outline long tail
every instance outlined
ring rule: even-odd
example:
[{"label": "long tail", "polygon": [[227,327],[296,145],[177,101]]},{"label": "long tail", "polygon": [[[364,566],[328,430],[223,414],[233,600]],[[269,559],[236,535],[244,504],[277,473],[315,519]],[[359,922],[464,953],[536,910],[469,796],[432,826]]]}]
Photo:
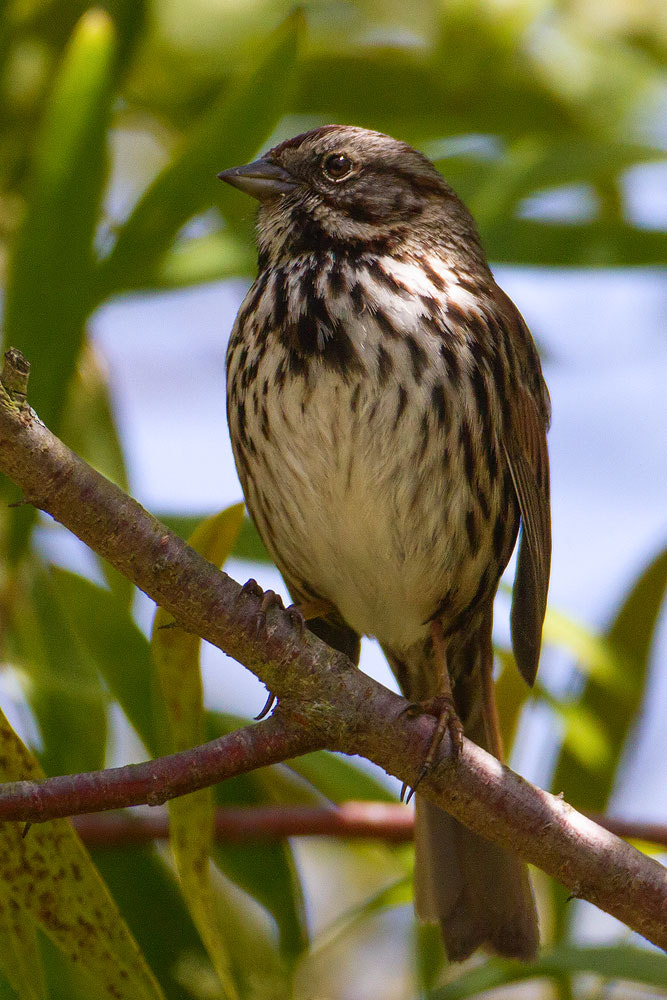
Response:
[{"label": "long tail", "polygon": [[439,923],[448,957],[453,961],[463,961],[479,947],[486,945],[501,955],[529,960],[535,957],[539,942],[537,915],[527,867],[520,859],[469,830],[443,811],[417,794],[415,824],[415,907],[417,915],[422,921]]},{"label": "long tail", "polygon": [[[415,821],[415,910],[421,920],[440,924],[447,955],[451,961],[463,961],[481,946],[489,947],[500,955],[528,960],[535,957],[539,943],[538,919],[527,867],[518,857],[469,830],[448,814],[417,794]],[[477,635],[459,651],[452,673],[458,680],[454,688],[454,696],[466,737],[502,759],[501,739],[497,727],[491,673],[490,616]],[[421,653],[421,663],[399,662],[389,654],[390,661],[407,696],[416,700],[431,696],[433,691],[424,693],[422,678],[434,672],[424,665],[423,656],[431,654],[428,650]]]}]

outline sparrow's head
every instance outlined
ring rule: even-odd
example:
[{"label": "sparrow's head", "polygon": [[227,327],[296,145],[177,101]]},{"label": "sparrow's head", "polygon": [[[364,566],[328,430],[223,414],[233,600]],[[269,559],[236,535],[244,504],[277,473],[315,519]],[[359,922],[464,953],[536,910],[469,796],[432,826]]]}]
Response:
[{"label": "sparrow's head", "polygon": [[328,249],[336,251],[337,246],[384,242],[389,246],[414,242],[421,244],[461,242],[480,255],[479,240],[470,214],[431,162],[417,150],[382,133],[351,126],[329,125],[302,134],[279,144],[253,163],[225,170],[218,177],[261,201],[258,224],[260,249],[270,255]]}]

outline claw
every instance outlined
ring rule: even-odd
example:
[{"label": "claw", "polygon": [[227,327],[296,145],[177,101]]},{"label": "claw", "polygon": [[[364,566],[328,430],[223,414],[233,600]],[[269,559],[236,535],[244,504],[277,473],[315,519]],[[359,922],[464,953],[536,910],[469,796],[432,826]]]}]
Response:
[{"label": "claw", "polygon": [[401,793],[401,800],[408,804],[421,782],[433,769],[435,762],[445,731],[449,733],[453,757],[457,758],[462,751],[464,730],[455,709],[453,700],[449,694],[443,694],[421,702],[408,703],[398,714],[413,717],[423,714],[429,715],[437,719],[437,724],[432,737],[427,754],[417,779],[411,787],[408,795],[404,799],[406,787],[404,783]]},{"label": "claw", "polygon": [[269,610],[274,607],[284,610],[283,602],[280,596],[270,589],[263,593],[260,606],[257,613],[256,620],[256,634],[259,635],[260,631],[263,630],[266,624],[266,617]]},{"label": "claw", "polygon": [[297,634],[299,639],[303,638],[306,627],[306,621],[300,607],[297,605],[292,604],[285,609],[288,617]]},{"label": "claw", "polygon": [[269,692],[267,699],[264,705],[259,714],[254,717],[254,721],[259,721],[266,717],[269,713],[278,699],[272,692]]},{"label": "claw", "polygon": [[402,785],[400,795],[400,800],[403,804],[408,805],[413,797],[418,783],[421,779],[421,775],[414,787],[409,786],[405,781]]}]

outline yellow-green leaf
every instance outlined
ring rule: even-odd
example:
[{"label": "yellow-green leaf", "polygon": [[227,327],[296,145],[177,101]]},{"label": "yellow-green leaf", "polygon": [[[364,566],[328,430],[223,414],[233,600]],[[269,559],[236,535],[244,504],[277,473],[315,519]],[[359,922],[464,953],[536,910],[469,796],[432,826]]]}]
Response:
[{"label": "yellow-green leaf", "polygon": [[[98,294],[101,300],[124,289],[153,286],[157,275],[159,284],[165,279],[159,274],[165,254],[170,250],[179,230],[192,216],[214,204],[229,205],[234,196],[216,180],[216,173],[224,167],[244,162],[268,137],[288,108],[297,64],[297,48],[304,21],[303,12],[295,11],[261,47],[256,65],[235,79],[189,132],[178,152],[150,186],[120,230],[112,252],[100,268]],[[226,240],[225,247],[231,250],[231,261],[238,265],[237,243]],[[247,270],[247,261],[243,255],[243,269]],[[173,259],[166,266],[169,273]]]},{"label": "yellow-green leaf", "polygon": [[495,685],[495,694],[506,760],[510,759],[522,710],[532,692],[519,673],[513,654],[510,649],[500,649],[496,648],[495,652],[502,665],[502,671]]},{"label": "yellow-green leaf", "polygon": [[[74,29],[50,93],[36,138],[28,185],[26,211],[11,252],[5,303],[5,344],[19,347],[31,362],[30,400],[43,421],[57,433],[66,397],[66,389],[84,340],[86,318],[90,310],[93,268],[93,242],[106,177],[107,159],[106,132],[111,109],[116,55],[116,37],[113,23],[106,10],[87,10]],[[12,514],[11,549],[14,559],[21,554],[35,517],[33,508],[20,508]]]},{"label": "yellow-green leaf", "polygon": [[[3,895],[11,908],[16,908],[36,923],[70,959],[92,976],[100,995],[112,996],[119,1000],[162,1000],[163,995],[108,891],[77,835],[68,820],[54,820],[32,827],[23,837],[23,824],[11,822],[0,823],[0,869],[3,885]],[[4,780],[39,780],[45,777],[36,761],[0,712],[0,777]],[[27,961],[29,952],[21,955],[21,961]]]},{"label": "yellow-green leaf", "polygon": [[0,966],[10,984],[21,1000],[45,1000],[45,983],[34,923],[28,915],[13,905],[0,880]]},{"label": "yellow-green leaf", "polygon": [[[211,789],[203,789],[169,803],[171,844],[185,899],[193,919],[213,963],[227,998],[234,1000],[238,995],[230,967],[228,952],[216,907],[209,874],[209,858],[213,842],[214,802]],[[171,625],[171,617],[162,609],[158,609],[153,620],[152,650],[168,714],[173,752],[201,743],[204,739],[203,699],[199,656],[201,639]],[[243,504],[237,504],[200,523],[189,540],[190,545],[211,562],[221,566],[231,553],[242,524],[244,509]]]}]

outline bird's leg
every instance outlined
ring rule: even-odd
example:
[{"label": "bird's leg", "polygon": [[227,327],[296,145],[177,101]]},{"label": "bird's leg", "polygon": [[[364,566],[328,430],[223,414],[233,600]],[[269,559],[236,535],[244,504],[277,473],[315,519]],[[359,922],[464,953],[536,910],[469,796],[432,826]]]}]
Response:
[{"label": "bird's leg", "polygon": [[456,711],[451,685],[447,662],[447,651],[441,622],[437,620],[431,623],[431,633],[433,644],[433,653],[439,676],[439,693],[433,700],[433,706],[438,722],[424,766],[430,771],[433,766],[437,752],[446,729],[448,729],[454,753],[458,755],[462,751],[463,739],[463,726]]},{"label": "bird's leg", "polygon": [[482,627],[480,647],[481,652],[480,667],[482,694],[482,714],[488,750],[500,761],[505,762],[503,742],[495,696],[495,689],[493,677],[493,661],[494,657],[491,634],[492,628],[492,618],[489,612]]},{"label": "bird's leg", "polygon": [[[463,726],[456,711],[447,664],[447,651],[441,623],[436,620],[430,623],[433,648],[433,657],[438,670],[438,695],[420,702],[411,703],[405,711],[412,715],[427,714],[435,717],[437,722],[427,754],[417,779],[405,801],[409,801],[420,782],[428,775],[433,768],[445,731],[449,732],[453,753],[457,756],[461,752],[463,739]],[[405,784],[400,794],[403,800],[406,789]]]},{"label": "bird's leg", "polygon": [[306,601],[299,604],[291,605],[288,610],[293,611],[298,611],[306,622],[316,618],[325,617],[335,610],[333,605],[330,601],[320,598]]},{"label": "bird's leg", "polygon": [[287,607],[286,611],[293,625],[301,638],[304,633],[306,622],[317,618],[324,617],[329,614],[334,610],[334,606],[327,600],[319,598],[297,604],[293,604]]}]

